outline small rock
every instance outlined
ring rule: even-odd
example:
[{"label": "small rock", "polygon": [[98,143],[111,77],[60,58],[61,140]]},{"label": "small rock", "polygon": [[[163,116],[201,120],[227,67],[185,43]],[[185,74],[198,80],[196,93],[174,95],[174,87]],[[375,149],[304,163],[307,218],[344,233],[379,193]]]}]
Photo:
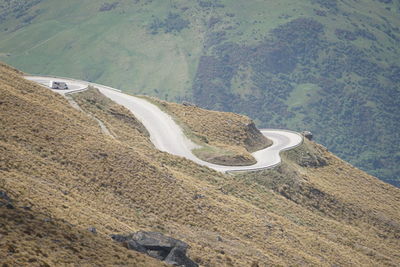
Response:
[{"label": "small rock", "polygon": [[271,229],[275,226],[271,223],[267,222],[265,225],[267,228]]},{"label": "small rock", "polygon": [[94,234],[97,234],[97,231],[95,227],[90,227],[89,226],[88,231]]},{"label": "small rock", "polygon": [[111,235],[111,237],[114,241],[119,242],[125,242],[131,238],[129,236],[125,236],[117,234],[113,235],[115,234]]},{"label": "small rock", "polygon": [[217,236],[217,241],[222,242],[224,240],[219,236]]},{"label": "small rock", "polygon": [[7,203],[6,206],[8,209],[15,209],[14,205],[10,203]]},{"label": "small rock", "polygon": [[196,105],[187,101],[183,101],[182,104],[182,105],[187,106],[198,107]]},{"label": "small rock", "polygon": [[0,191],[0,199],[7,200],[5,201],[11,202],[11,200],[8,196],[6,192],[2,191]]},{"label": "small rock", "polygon": [[197,194],[193,196],[193,198],[194,200],[201,199],[205,198],[205,196],[201,194]]}]

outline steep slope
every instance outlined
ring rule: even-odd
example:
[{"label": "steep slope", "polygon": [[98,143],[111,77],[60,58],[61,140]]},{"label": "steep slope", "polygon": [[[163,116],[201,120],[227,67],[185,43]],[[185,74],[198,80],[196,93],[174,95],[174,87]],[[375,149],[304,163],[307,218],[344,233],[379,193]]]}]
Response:
[{"label": "steep slope", "polygon": [[[163,266],[160,262],[135,252],[127,250],[119,245],[112,242],[103,236],[99,236],[95,233],[92,233],[85,229],[80,229],[70,223],[56,219],[51,218],[32,209],[29,202],[24,203],[19,201],[11,200],[12,204],[8,203],[8,207],[4,205],[0,196],[0,224],[1,228],[0,233],[1,238],[0,245],[0,261],[3,266],[63,266],[67,265],[110,266],[124,265],[135,266]],[[10,197],[0,190],[0,195]]]},{"label": "steep slope", "polygon": [[202,107],[245,114],[255,120],[257,126],[264,128],[289,128],[295,130],[311,130],[318,140],[344,159],[392,184],[397,185],[400,177],[399,150],[399,78],[400,2],[390,0],[335,0],[235,1],[185,0],[163,1],[143,0],[129,1],[123,0],[107,2],[100,0],[89,1],[11,0],[0,2],[0,59],[30,73],[50,74],[78,78],[110,85],[131,92],[148,94],[168,100],[189,100]]},{"label": "steep slope", "polygon": [[[34,216],[40,220],[42,215],[56,222],[55,227],[74,233],[77,241],[91,243],[91,233],[84,233],[89,226],[97,229],[98,246],[115,246],[109,235],[144,230],[158,231],[182,240],[190,244],[189,256],[203,266],[255,266],[304,264],[308,265],[377,266],[399,266],[400,198],[399,189],[386,184],[347,164],[316,144],[308,142],[288,154],[284,164],[277,170],[251,173],[240,176],[224,175],[186,160],[155,150],[142,126],[127,110],[100,96],[94,97],[82,95],[81,111],[74,108],[61,96],[22,78],[18,72],[2,65],[0,69],[0,148],[0,189],[22,204],[17,207],[30,206]],[[6,251],[7,262],[29,263],[30,257],[19,257],[31,251],[29,246],[18,246],[18,254],[7,253],[7,246],[0,242],[0,252]],[[8,242],[18,242],[20,236],[12,233],[13,219],[2,219]],[[113,248],[111,257],[136,259],[136,255]],[[68,243],[68,247],[76,248],[73,255],[84,257],[91,249]],[[94,117],[101,120],[113,137],[103,133]],[[16,219],[23,230],[35,221]],[[1,212],[12,218],[15,212],[1,206]],[[37,236],[29,236],[31,242],[39,241]],[[151,259],[138,257],[145,265]],[[73,228],[63,228],[64,222]],[[38,231],[51,229],[44,226]],[[46,260],[39,255],[38,260]],[[49,265],[57,264],[49,261]]]},{"label": "steep slope", "polygon": [[[108,156],[101,153],[101,145],[93,146],[89,144],[101,133],[96,124],[77,112],[60,97],[39,86],[34,86],[23,79],[18,71],[0,64],[1,97],[0,108],[1,112],[0,155],[0,184],[1,190],[17,201],[16,209],[8,209],[4,206],[1,207],[2,241],[0,247],[2,263],[10,266],[21,265],[55,266],[65,264],[86,264],[107,266],[107,265],[130,264],[141,266],[159,266],[160,263],[137,253],[128,252],[112,242],[104,235],[96,236],[86,231],[94,217],[82,225],[83,220],[74,220],[73,213],[87,219],[93,212],[91,207],[78,202],[81,196],[76,195],[77,186],[81,185],[83,190],[90,190],[91,183],[83,169],[94,175],[100,170],[87,168],[83,162]],[[73,183],[75,179],[80,179],[80,184]],[[82,132],[78,131],[76,127],[81,127]],[[111,151],[109,146],[104,150]],[[99,209],[94,213],[101,214]],[[68,116],[71,111],[75,115]]]},{"label": "steep slope", "polygon": [[164,111],[172,116],[177,123],[184,129],[186,135],[193,141],[201,146],[201,148],[193,150],[196,156],[208,162],[223,165],[235,166],[256,164],[256,161],[250,153],[266,148],[272,145],[271,140],[267,139],[256,127],[253,121],[248,118],[248,117],[232,113],[207,110],[197,107],[191,103],[186,102],[182,105],[174,103],[171,103],[154,98],[144,97],[148,100],[159,107]]}]

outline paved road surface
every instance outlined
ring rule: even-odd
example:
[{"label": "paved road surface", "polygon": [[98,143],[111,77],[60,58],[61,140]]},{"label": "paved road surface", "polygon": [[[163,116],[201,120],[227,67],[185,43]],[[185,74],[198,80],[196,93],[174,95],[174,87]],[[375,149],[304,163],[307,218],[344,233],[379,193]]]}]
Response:
[{"label": "paved road surface", "polygon": [[265,149],[252,153],[253,157],[257,160],[256,164],[248,166],[225,166],[213,164],[199,159],[193,154],[191,150],[199,146],[195,144],[184,135],[181,129],[173,120],[170,116],[159,109],[158,107],[143,99],[125,94],[118,90],[113,88],[97,84],[65,78],[61,78],[40,76],[26,76],[25,78],[29,80],[34,81],[48,87],[51,80],[56,81],[66,82],[70,89],[68,90],[52,90],[64,95],[66,94],[86,90],[90,84],[99,89],[101,93],[108,97],[117,103],[126,107],[142,122],[150,134],[151,140],[157,149],[167,152],[171,154],[187,158],[197,163],[221,172],[247,171],[270,168],[280,164],[281,160],[279,152],[298,146],[303,140],[301,135],[297,133],[283,130],[267,129],[260,130],[264,136],[273,141],[273,145]]}]

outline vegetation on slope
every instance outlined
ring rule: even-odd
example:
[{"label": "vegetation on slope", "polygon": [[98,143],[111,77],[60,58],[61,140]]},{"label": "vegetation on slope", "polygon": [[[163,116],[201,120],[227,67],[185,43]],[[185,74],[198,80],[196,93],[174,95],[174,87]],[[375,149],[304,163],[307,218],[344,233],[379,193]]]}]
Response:
[{"label": "vegetation on slope", "polygon": [[[120,266],[124,265],[135,266],[163,266],[159,261],[153,260],[133,251],[128,251],[124,248],[101,235],[96,234],[65,221],[49,217],[45,214],[35,211],[35,207],[32,208],[33,202],[20,202],[12,198],[12,206],[4,206],[0,196],[0,234],[1,238],[0,245],[0,255],[2,266],[59,266],[72,265],[76,266],[80,265],[95,266]],[[0,186],[0,194],[5,193],[1,185]]]},{"label": "vegetation on slope", "polygon": [[[128,111],[96,95],[94,103],[81,101],[82,112],[71,107],[63,97],[45,88],[23,79],[13,70],[1,65],[0,70],[0,154],[0,183],[2,190],[22,204],[16,206],[30,206],[39,221],[42,215],[56,223],[50,226],[44,225],[32,233],[60,228],[65,235],[60,242],[68,246],[47,255],[52,257],[72,247],[77,249],[73,257],[84,257],[91,252],[91,234],[85,232],[88,227],[95,227],[97,231],[98,245],[104,248],[106,258],[108,251],[122,260],[132,255],[132,261],[143,259],[145,265],[153,259],[115,248],[109,235],[117,233],[125,234],[139,230],[157,231],[182,240],[190,244],[189,256],[204,266],[294,265],[395,266],[400,264],[399,251],[400,190],[374,178],[342,161],[314,143],[307,143],[287,156],[284,165],[275,170],[251,173],[240,176],[224,175],[184,159],[155,150],[142,128]],[[1,228],[1,234],[7,236],[7,242],[20,242],[21,236],[12,234],[14,211],[1,207],[2,217],[1,221],[7,228]],[[25,257],[32,246],[18,246],[18,255],[7,253],[5,260],[10,263],[29,264],[30,257]],[[21,230],[35,226],[35,220],[23,219],[17,221]],[[78,250],[81,246],[68,240],[70,232],[74,233],[77,241],[88,245],[85,252]],[[93,116],[105,124],[114,137],[103,134]],[[39,242],[39,236],[29,236],[30,242]],[[1,254],[8,249],[1,240],[0,247]],[[47,260],[39,254],[38,261]],[[64,228],[64,222],[73,228]],[[115,116],[115,111],[122,115]]]},{"label": "vegetation on slope", "polygon": [[[204,54],[200,59],[193,87],[194,101],[203,107],[244,113],[257,121],[259,125],[277,128],[283,127],[298,130],[306,129],[315,133],[316,139],[324,144],[336,153],[358,166],[394,184],[400,176],[398,151],[399,147],[397,140],[400,127],[399,92],[399,48],[396,44],[400,39],[399,3],[391,2],[368,1],[358,4],[354,1],[311,1],[296,1],[300,4],[309,6],[301,8],[290,6],[293,10],[282,10],[278,8],[273,11],[287,19],[263,32],[261,27],[268,27],[270,20],[263,17],[263,12],[258,12],[247,29],[223,30],[223,25],[237,21],[241,23],[240,11],[234,12],[233,21],[227,22],[223,15],[219,17],[222,22],[210,30],[209,39]],[[232,32],[241,32],[253,41],[236,41],[231,38]]]},{"label": "vegetation on slope", "polygon": [[302,0],[263,1],[195,0],[154,1],[148,0],[106,2],[102,0],[86,1],[13,0],[0,2],[0,59],[31,73],[52,74],[73,77],[106,84],[132,92],[151,95],[168,100],[189,100],[202,107],[245,114],[254,119],[258,127],[287,128],[300,131],[306,129],[314,132],[317,140],[351,163],[397,186],[400,177],[399,150],[399,78],[400,5],[398,1],[368,0],[363,1],[349,0],[338,1]]},{"label": "vegetation on slope", "polygon": [[273,143],[262,135],[262,134],[256,127],[253,121],[245,116],[227,112],[220,112],[202,109],[195,106],[189,103],[182,105],[164,101],[154,98],[145,97],[146,99],[160,107],[164,111],[171,115],[178,124],[183,128],[186,135],[202,147],[193,150],[194,154],[203,160],[217,164],[235,166],[256,164],[256,162],[251,153],[269,146]]},{"label": "vegetation on slope", "polygon": [[[70,96],[68,97],[72,97],[83,111],[93,116],[103,122],[107,122],[111,120],[114,123],[106,123],[106,127],[111,130],[112,136],[119,140],[126,141],[126,140],[134,141],[136,146],[144,144],[146,148],[150,145],[149,138],[149,134],[144,126],[124,107],[103,96],[96,88],[91,87],[87,90]],[[132,136],[136,137],[131,140]],[[132,131],[135,133],[132,135]]]}]

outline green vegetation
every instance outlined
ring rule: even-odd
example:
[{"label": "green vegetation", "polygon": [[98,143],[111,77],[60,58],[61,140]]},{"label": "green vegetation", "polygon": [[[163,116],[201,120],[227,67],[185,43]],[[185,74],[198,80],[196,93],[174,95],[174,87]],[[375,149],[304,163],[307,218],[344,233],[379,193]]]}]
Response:
[{"label": "green vegetation", "polygon": [[301,0],[262,1],[196,0],[153,1],[149,0],[121,1],[49,1],[3,1],[0,6],[0,59],[30,73],[51,74],[93,81],[120,88],[131,93],[152,95],[163,99],[177,101],[188,100],[206,108],[247,114],[260,127],[289,128],[295,130],[311,130],[315,135],[317,140],[344,159],[394,185],[399,185],[400,173],[399,143],[400,115],[399,94],[400,56],[400,2],[388,0],[343,1]]},{"label": "green vegetation", "polygon": [[164,29],[164,33],[181,32],[183,29],[188,28],[189,22],[188,20],[182,19],[180,15],[176,13],[169,13],[166,19],[162,21],[156,17],[149,27],[149,29],[153,35],[159,33],[160,29]]}]

